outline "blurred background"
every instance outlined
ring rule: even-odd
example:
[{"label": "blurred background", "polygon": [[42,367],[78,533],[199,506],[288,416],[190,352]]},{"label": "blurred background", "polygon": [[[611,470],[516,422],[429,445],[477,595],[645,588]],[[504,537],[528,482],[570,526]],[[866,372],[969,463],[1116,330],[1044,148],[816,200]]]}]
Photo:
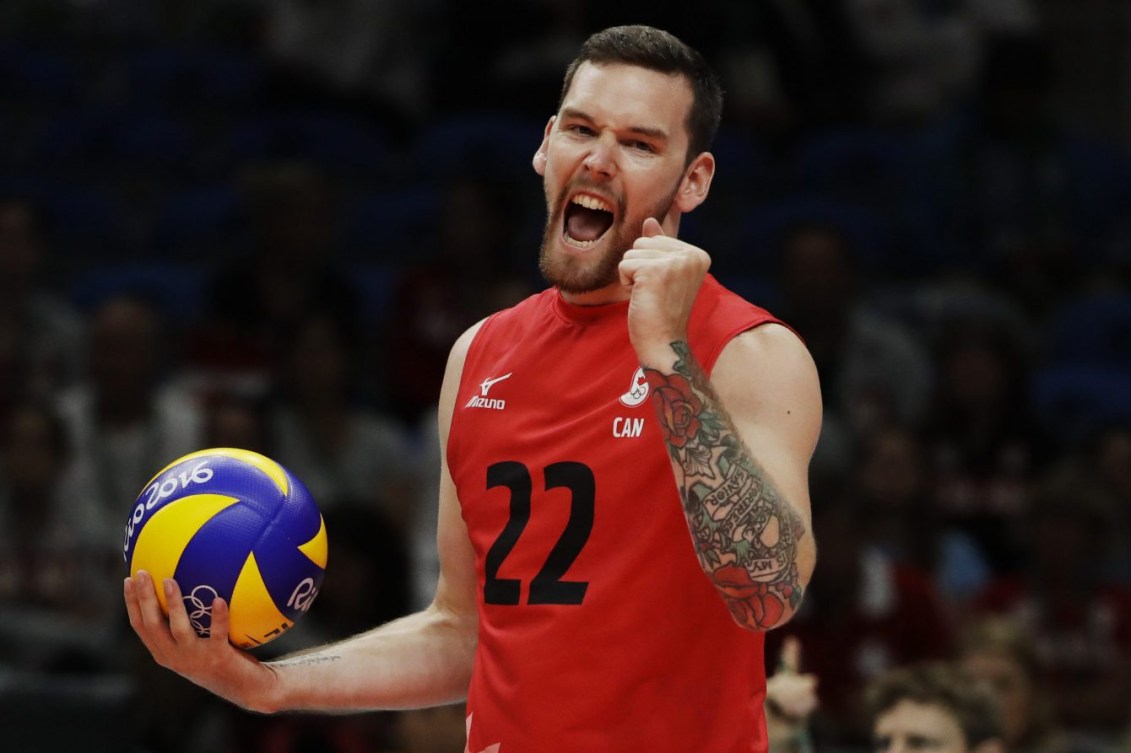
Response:
[{"label": "blurred background", "polygon": [[819,750],[867,748],[857,707],[860,686],[885,668],[925,658],[962,658],[996,684],[1012,722],[1011,749],[1055,752],[1131,749],[1131,3],[1118,0],[706,0],[695,4],[537,0],[467,3],[450,0],[5,0],[0,5],[0,727],[5,751],[440,752],[464,749],[461,708],[334,718],[242,715],[154,665],[127,627],[121,599],[121,531],[138,488],[167,461],[202,446],[241,446],[276,457],[310,486],[326,515],[332,550],[329,576],[312,612],[263,656],[343,637],[428,603],[435,579],[436,399],[448,348],[464,327],[540,288],[535,264],[545,205],[529,161],[556,106],[563,70],[587,34],[614,23],[654,23],[700,48],[721,73],[728,97],[711,200],[684,220],[683,236],[712,253],[714,274],[803,334],[821,370],[827,417],[812,472],[814,522],[822,556],[802,613],[766,641],[769,668],[786,634],[802,638],[804,667],[821,681],[812,737]]}]

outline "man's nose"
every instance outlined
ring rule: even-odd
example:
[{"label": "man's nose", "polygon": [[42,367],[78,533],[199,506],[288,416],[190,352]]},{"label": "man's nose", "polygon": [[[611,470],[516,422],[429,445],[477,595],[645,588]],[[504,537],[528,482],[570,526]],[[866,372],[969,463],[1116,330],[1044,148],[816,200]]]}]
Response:
[{"label": "man's nose", "polygon": [[607,135],[596,139],[592,142],[590,150],[584,161],[585,168],[593,175],[604,178],[612,177],[616,171],[616,164],[614,151],[616,146],[615,140]]}]

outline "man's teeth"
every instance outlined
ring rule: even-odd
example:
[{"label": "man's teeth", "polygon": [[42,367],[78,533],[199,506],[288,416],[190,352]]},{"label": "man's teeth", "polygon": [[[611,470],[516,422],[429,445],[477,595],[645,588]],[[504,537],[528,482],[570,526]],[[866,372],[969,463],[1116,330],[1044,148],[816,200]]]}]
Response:
[{"label": "man's teeth", "polygon": [[566,233],[566,237],[571,245],[583,249],[587,249],[595,245],[601,238],[584,241],[578,240]]},{"label": "man's teeth", "polygon": [[589,195],[580,194],[572,198],[573,203],[588,209],[602,211],[612,213],[613,211],[611,205],[599,198]]}]

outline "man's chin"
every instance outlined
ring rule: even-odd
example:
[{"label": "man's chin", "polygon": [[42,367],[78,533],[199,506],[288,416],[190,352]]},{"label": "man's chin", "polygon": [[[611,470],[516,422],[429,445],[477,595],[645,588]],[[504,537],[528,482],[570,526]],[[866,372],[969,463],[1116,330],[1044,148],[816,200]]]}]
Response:
[{"label": "man's chin", "polygon": [[599,245],[589,249],[577,249],[560,242],[556,248],[548,248],[544,245],[540,259],[539,268],[544,279],[550,284],[569,294],[581,294],[593,292],[607,287],[619,280],[619,254],[615,258],[606,250],[601,249]]}]

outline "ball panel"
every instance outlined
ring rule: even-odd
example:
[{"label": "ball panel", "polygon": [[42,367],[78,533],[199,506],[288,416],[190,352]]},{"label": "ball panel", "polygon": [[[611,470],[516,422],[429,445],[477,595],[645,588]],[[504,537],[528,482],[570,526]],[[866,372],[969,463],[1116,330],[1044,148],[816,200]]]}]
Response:
[{"label": "ball panel", "polygon": [[[201,494],[182,498],[167,504],[153,514],[139,534],[130,559],[130,574],[135,577],[138,571],[144,569],[153,576],[155,583],[160,583],[166,578],[173,577],[186,545],[215,514],[239,502],[235,498],[210,494]],[[159,587],[155,590],[162,608],[167,612],[163,589]]]},{"label": "ball panel", "polygon": [[174,576],[182,590],[186,594],[200,586],[206,586],[230,602],[240,572],[266,527],[264,517],[240,499],[239,503],[222,510],[201,526],[197,534],[186,543]]},{"label": "ball panel", "polygon": [[229,636],[230,641],[241,648],[248,648],[262,644],[276,637],[293,625],[293,620],[289,619],[280,612],[266,585],[254,553],[247,557],[236,581],[231,601]]},{"label": "ball panel", "polygon": [[207,485],[209,491],[238,497],[242,504],[257,511],[265,521],[274,519],[287,504],[287,497],[280,493],[275,482],[257,469],[250,469],[245,465],[229,458],[215,457],[207,460],[208,468],[212,475]]},{"label": "ball panel", "polygon": [[260,454],[246,450],[231,448],[212,449],[211,454],[231,458],[256,468],[265,474],[275,485],[280,493],[284,496],[290,494],[290,486],[287,472],[276,462]]},{"label": "ball panel", "polygon": [[307,542],[298,546],[298,549],[320,568],[325,569],[328,559],[328,540],[324,520],[319,516],[320,525],[317,534]]}]

